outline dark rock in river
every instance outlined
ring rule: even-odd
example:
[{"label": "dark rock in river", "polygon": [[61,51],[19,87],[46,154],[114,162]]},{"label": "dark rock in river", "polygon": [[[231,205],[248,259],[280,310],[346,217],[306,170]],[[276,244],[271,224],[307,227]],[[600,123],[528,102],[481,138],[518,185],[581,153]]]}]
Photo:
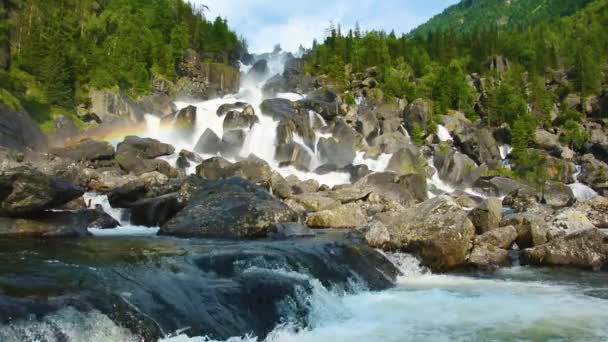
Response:
[{"label": "dark rock in river", "polygon": [[198,183],[198,188],[193,194],[186,207],[168,222],[161,227],[160,234],[190,237],[229,238],[256,238],[265,237],[276,230],[276,223],[292,222],[297,220],[297,214],[271,195],[264,189],[243,179],[237,178],[232,178],[224,180],[212,181],[199,178]]},{"label": "dark rock in river", "polygon": [[22,216],[62,206],[64,204],[82,196],[86,190],[62,178],[47,176],[34,169],[26,167],[19,167],[0,172],[0,215],[5,216]]}]

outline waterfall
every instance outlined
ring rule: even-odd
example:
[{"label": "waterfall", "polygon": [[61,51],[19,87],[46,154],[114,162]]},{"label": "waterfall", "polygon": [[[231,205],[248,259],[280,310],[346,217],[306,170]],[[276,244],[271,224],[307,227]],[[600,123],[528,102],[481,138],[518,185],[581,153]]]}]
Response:
[{"label": "waterfall", "polygon": [[437,124],[437,136],[441,142],[453,141],[453,139],[451,135],[445,126],[439,124],[438,126]]},{"label": "waterfall", "polygon": [[579,164],[576,167],[576,172],[573,176],[575,183],[567,185],[571,188],[576,199],[580,201],[587,201],[599,196],[597,192],[592,189],[588,186],[583,184],[578,181],[578,177],[582,172],[582,168]]}]

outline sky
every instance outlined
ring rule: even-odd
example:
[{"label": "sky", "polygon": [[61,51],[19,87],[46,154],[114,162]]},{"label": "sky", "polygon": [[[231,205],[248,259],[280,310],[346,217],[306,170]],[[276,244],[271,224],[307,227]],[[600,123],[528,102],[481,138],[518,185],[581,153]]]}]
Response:
[{"label": "sky", "polygon": [[363,30],[382,29],[389,31],[394,29],[396,33],[406,33],[424,22],[450,5],[457,3],[459,0],[284,0],[191,0],[191,2],[208,5],[209,10],[206,14],[208,18],[214,18],[218,15],[227,19],[230,27],[247,40],[251,52],[259,53],[271,51],[276,43],[281,44],[282,49],[295,52],[301,44],[305,47],[310,47],[314,38],[321,39],[330,23],[340,24],[344,32],[353,27],[357,21]]}]

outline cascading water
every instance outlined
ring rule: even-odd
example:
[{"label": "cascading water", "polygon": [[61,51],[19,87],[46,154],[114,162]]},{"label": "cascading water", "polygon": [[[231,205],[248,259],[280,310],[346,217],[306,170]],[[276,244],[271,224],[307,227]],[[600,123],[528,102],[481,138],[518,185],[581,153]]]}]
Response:
[{"label": "cascading water", "polygon": [[582,201],[587,201],[599,196],[598,193],[586,185],[583,184],[578,181],[578,177],[582,172],[582,168],[579,164],[576,167],[576,172],[573,176],[575,183],[569,185],[573,193],[577,200]]},{"label": "cascading water", "polygon": [[[491,341],[506,340],[528,341],[551,340],[574,340],[601,341],[608,338],[608,329],[605,324],[608,314],[608,301],[604,300],[606,289],[597,292],[606,276],[601,274],[587,279],[587,283],[578,285],[573,274],[554,274],[519,267],[498,272],[492,279],[452,275],[436,275],[423,268],[415,258],[406,254],[390,254],[386,256],[402,271],[395,288],[380,292],[360,291],[353,294],[343,294],[327,291],[323,286],[316,286],[306,301],[312,306],[307,318],[309,324],[306,328],[287,323],[280,325],[263,340],[269,342],[377,341]],[[215,340],[205,337],[190,337],[180,335],[165,339],[164,342],[210,342]],[[248,342],[259,341],[256,336],[232,337],[228,342]]]}]

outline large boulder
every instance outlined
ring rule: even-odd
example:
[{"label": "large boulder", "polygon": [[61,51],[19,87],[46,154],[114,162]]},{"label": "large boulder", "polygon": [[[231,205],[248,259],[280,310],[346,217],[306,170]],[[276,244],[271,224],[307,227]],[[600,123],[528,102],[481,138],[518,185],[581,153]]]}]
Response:
[{"label": "large boulder", "polygon": [[182,181],[176,180],[170,182],[166,176],[157,172],[143,174],[143,175],[111,190],[107,194],[110,205],[115,208],[130,208],[132,204],[142,199],[160,196],[169,193],[177,191],[181,185]]},{"label": "large boulder", "polygon": [[475,228],[467,216],[467,212],[463,210],[450,198],[446,196],[440,196],[401,211],[378,214],[377,218],[386,228],[391,238],[382,247],[412,253],[420,258],[423,265],[429,267],[434,271],[446,271],[466,265],[469,252],[472,248],[475,235]]},{"label": "large boulder", "polygon": [[232,110],[227,113],[224,118],[223,126],[224,131],[227,131],[237,129],[249,129],[255,124],[259,122],[259,118],[251,111],[242,111]]},{"label": "large boulder", "polygon": [[152,227],[156,227],[164,224],[177,214],[184,206],[178,200],[177,193],[170,193],[168,194],[156,197],[142,199],[130,204],[131,213],[130,220],[131,224]]},{"label": "large boulder", "polygon": [[335,208],[319,211],[308,216],[306,222],[309,227],[316,228],[353,228],[367,224],[367,218],[360,206],[355,203],[348,203],[350,204],[341,205]]},{"label": "large boulder", "polygon": [[326,209],[330,209],[338,207],[341,203],[336,199],[332,198],[326,195],[318,193],[303,193],[301,194],[294,195],[288,200],[288,204],[290,204],[294,207],[300,207],[307,211],[312,212],[316,212],[321,211]]},{"label": "large boulder", "polygon": [[178,129],[189,132],[193,131],[196,125],[197,117],[197,107],[190,105],[180,110],[174,117],[173,126]]},{"label": "large boulder", "polygon": [[421,157],[421,153],[419,148],[414,145],[409,145],[401,149],[393,154],[385,171],[391,171],[396,173],[400,175],[416,173],[419,173],[423,171],[426,164],[426,161]]},{"label": "large boulder", "polygon": [[241,129],[234,129],[236,130],[225,131],[222,137],[220,145],[220,150],[222,154],[228,157],[234,157],[238,155],[242,148],[245,142],[246,136],[246,132]]},{"label": "large boulder", "polygon": [[203,154],[216,154],[220,151],[221,147],[221,140],[213,130],[207,128],[200,137],[195,146],[194,149],[195,152]]},{"label": "large boulder", "polygon": [[26,167],[18,167],[0,172],[0,216],[16,216],[20,217],[49,209],[57,208],[68,202],[80,197],[84,194],[85,189],[70,182],[62,178],[50,176],[44,174],[32,168]]},{"label": "large boulder", "polygon": [[212,181],[199,178],[197,188],[192,194],[186,206],[174,217],[161,227],[159,234],[185,237],[222,238],[244,238],[249,239],[266,237],[271,233],[276,232],[276,224],[297,221],[297,214],[286,205],[275,198],[262,188],[250,182],[240,178],[232,178],[224,180]]},{"label": "large boulder", "polygon": [[75,144],[64,147],[51,149],[50,154],[63,158],[71,159],[77,161],[88,161],[109,160],[114,158],[115,151],[112,145],[109,142],[86,139]]},{"label": "large boulder", "polygon": [[510,178],[499,176],[495,176],[485,177],[485,176],[478,179],[473,185],[473,190],[488,196],[499,197],[503,197],[513,192],[518,189],[522,188],[526,186]]},{"label": "large boulder", "polygon": [[259,81],[263,79],[269,72],[268,62],[264,59],[259,59],[261,60],[256,61],[250,69],[247,74],[247,78],[252,80],[255,81]]},{"label": "large boulder", "polygon": [[275,160],[283,165],[284,164],[293,166],[301,170],[308,170],[312,160],[312,156],[310,152],[301,145],[295,142],[290,142],[292,143],[286,144],[278,145],[275,151]]},{"label": "large boulder", "polygon": [[478,129],[475,127],[467,127],[461,132],[455,132],[454,135],[455,144],[460,148],[462,152],[472,158],[476,163],[480,164],[492,161],[498,161],[502,159],[500,153],[499,147],[490,130],[486,128]]},{"label": "large boulder", "polygon": [[606,235],[595,228],[591,228],[566,235],[558,238],[546,244],[532,248],[523,251],[521,257],[522,263],[526,264],[544,266],[566,266],[594,270],[598,270],[605,269],[608,265],[608,240]]},{"label": "large boulder", "polygon": [[163,143],[155,139],[149,138],[142,138],[135,136],[127,136],[122,142],[118,144],[116,154],[119,155],[133,154],[139,158],[148,159],[152,159],[157,157],[170,155],[174,153],[175,151],[174,147],[168,144]]},{"label": "large boulder", "polygon": [[352,164],[355,158],[356,154],[352,145],[346,143],[342,143],[337,141],[333,138],[323,138],[325,137],[319,139],[317,146],[317,150],[319,153],[321,162],[326,163],[333,164],[339,167],[343,167]]},{"label": "large boulder", "polygon": [[502,219],[503,214],[502,201],[498,198],[487,198],[478,206],[469,213],[469,217],[479,234],[482,234],[495,229],[498,227]]},{"label": "large boulder", "polygon": [[573,189],[563,183],[555,182],[546,182],[544,189],[543,198],[546,204],[554,208],[561,208],[573,205],[575,203],[576,199],[572,190]]},{"label": "large boulder", "polygon": [[477,166],[473,160],[466,155],[449,148],[444,150],[438,149],[433,160],[435,166],[439,174],[439,178],[450,184],[468,186],[472,184],[481,177],[481,171]]},{"label": "large boulder", "polygon": [[373,193],[385,201],[393,201],[404,205],[408,205],[425,201],[428,197],[428,191],[426,177],[422,174],[411,174],[400,176],[391,172],[384,172],[380,173],[372,173],[362,178],[353,185],[360,190]]},{"label": "large boulder", "polygon": [[4,104],[0,102],[0,147],[21,151],[28,149],[35,150],[47,147],[47,138],[40,130],[36,124],[27,113],[14,111]]},{"label": "large boulder", "polygon": [[260,106],[261,111],[263,115],[269,116],[276,120],[288,119],[297,114],[298,111],[295,103],[287,99],[281,98],[275,98],[271,99],[267,99],[262,102]]},{"label": "large boulder", "polygon": [[416,99],[407,107],[404,113],[404,120],[406,129],[410,132],[416,127],[419,129],[426,130],[427,124],[431,118],[432,112],[432,108],[431,104],[427,101],[422,99]]},{"label": "large boulder", "polygon": [[328,88],[322,87],[308,94],[308,95],[305,99],[298,101],[299,105],[307,110],[311,110],[320,115],[325,120],[330,121],[336,118],[340,112],[340,102],[336,92]]},{"label": "large boulder", "polygon": [[372,140],[371,146],[379,149],[381,153],[391,154],[395,153],[401,149],[410,146],[410,140],[402,133],[398,131],[394,131],[396,132],[385,133],[377,137]]},{"label": "large boulder", "polygon": [[50,211],[42,212],[31,215],[26,219],[22,218],[18,218],[0,217],[0,235],[13,235],[23,237],[80,237],[90,235],[87,228],[98,228],[105,229],[118,227],[119,223],[101,211],[97,210],[84,209],[75,211]]},{"label": "large boulder", "polygon": [[543,215],[538,213],[515,213],[506,215],[505,215],[500,224],[501,227],[508,226],[513,226],[517,232],[517,236],[516,243],[521,249],[541,245],[545,243],[549,240],[548,235],[550,228]]},{"label": "large boulder", "polygon": [[593,225],[596,227],[604,229],[608,228],[608,199],[605,197],[599,196],[590,200],[577,203],[575,207],[578,210],[584,213]]},{"label": "large boulder", "polygon": [[525,212],[536,207],[540,203],[541,199],[538,193],[532,189],[527,187],[522,187],[513,191],[506,196],[503,200],[503,205],[512,209],[516,212]]}]

